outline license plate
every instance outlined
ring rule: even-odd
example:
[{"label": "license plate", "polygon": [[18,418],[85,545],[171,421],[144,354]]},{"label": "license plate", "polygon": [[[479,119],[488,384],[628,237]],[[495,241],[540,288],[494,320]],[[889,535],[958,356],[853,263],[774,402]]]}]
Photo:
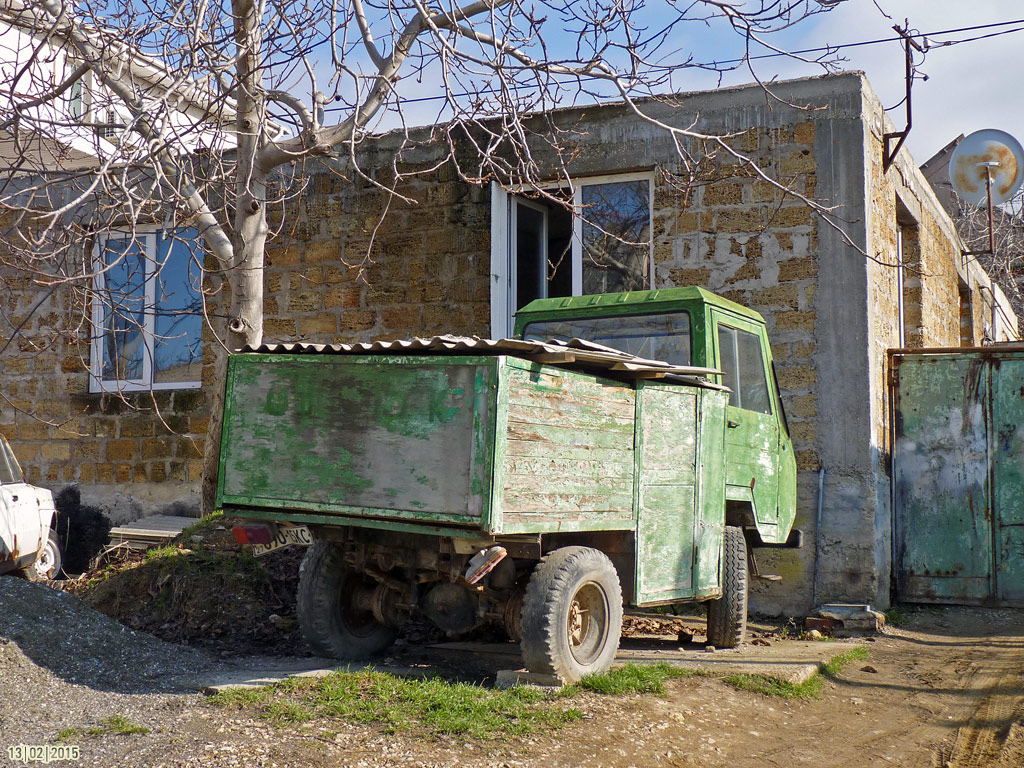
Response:
[{"label": "license plate", "polygon": [[252,553],[257,557],[290,545],[309,546],[314,542],[309,527],[302,525],[279,526],[277,533],[269,545],[255,544],[252,548]]}]

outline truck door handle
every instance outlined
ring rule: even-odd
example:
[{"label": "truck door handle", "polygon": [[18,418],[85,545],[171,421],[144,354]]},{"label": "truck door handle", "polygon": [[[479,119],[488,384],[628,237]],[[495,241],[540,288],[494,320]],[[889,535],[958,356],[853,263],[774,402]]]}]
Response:
[{"label": "truck door handle", "polygon": [[17,502],[19,497],[17,495],[13,495],[11,498],[12,502]]},{"label": "truck door handle", "polygon": [[740,426],[740,423],[736,421],[731,420],[727,420],[727,427],[730,428],[736,428]]}]

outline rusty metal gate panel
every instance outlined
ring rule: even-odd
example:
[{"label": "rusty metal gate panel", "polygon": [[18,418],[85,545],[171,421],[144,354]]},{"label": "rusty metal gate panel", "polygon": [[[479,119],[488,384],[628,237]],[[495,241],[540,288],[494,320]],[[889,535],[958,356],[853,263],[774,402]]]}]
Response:
[{"label": "rusty metal gate panel", "polygon": [[894,444],[895,522],[895,559],[897,600],[916,602],[985,603],[991,593],[992,536],[988,513],[989,503],[987,414],[990,407],[986,367],[965,356],[906,356],[899,362],[896,398],[896,440]]},{"label": "rusty metal gate panel", "polygon": [[891,356],[894,412],[893,459],[894,582],[897,601],[934,603],[1024,605],[1024,350],[981,349],[958,351],[894,352]]},{"label": "rusty metal gate panel", "polygon": [[996,356],[990,360],[993,404],[992,425],[992,449],[995,568],[995,595],[998,602],[1005,604],[1024,605],[1024,354]]}]

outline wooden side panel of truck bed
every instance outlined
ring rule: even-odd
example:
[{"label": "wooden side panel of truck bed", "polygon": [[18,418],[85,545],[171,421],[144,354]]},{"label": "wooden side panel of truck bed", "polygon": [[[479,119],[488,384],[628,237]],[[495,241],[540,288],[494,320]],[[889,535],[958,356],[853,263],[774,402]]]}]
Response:
[{"label": "wooden side panel of truck bed", "polygon": [[232,357],[228,375],[219,490],[221,505],[345,514],[349,516],[393,518],[486,527],[489,509],[497,358],[248,354]]},{"label": "wooden side panel of truck bed", "polygon": [[496,528],[505,533],[614,529],[630,530],[634,527],[635,415],[636,392],[632,385],[566,369],[509,358],[501,370],[496,432],[498,436],[493,506]]}]

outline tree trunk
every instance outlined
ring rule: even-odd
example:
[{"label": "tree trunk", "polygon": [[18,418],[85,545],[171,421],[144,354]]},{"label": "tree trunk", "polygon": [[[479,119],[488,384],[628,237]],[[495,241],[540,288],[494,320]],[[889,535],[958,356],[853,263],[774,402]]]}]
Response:
[{"label": "tree trunk", "polygon": [[266,216],[266,172],[256,164],[256,158],[265,138],[263,134],[263,105],[257,97],[260,92],[259,58],[262,44],[260,20],[257,15],[257,7],[252,0],[232,0],[237,57],[236,122],[237,156],[235,190],[234,230],[232,234],[233,260],[227,265],[227,282],[230,287],[230,301],[226,340],[228,351],[218,348],[213,381],[209,399],[211,411],[205,451],[201,492],[202,511],[205,516],[215,509],[222,425],[223,400],[228,356],[247,345],[258,346],[263,341],[263,306],[265,247],[268,231]]}]

